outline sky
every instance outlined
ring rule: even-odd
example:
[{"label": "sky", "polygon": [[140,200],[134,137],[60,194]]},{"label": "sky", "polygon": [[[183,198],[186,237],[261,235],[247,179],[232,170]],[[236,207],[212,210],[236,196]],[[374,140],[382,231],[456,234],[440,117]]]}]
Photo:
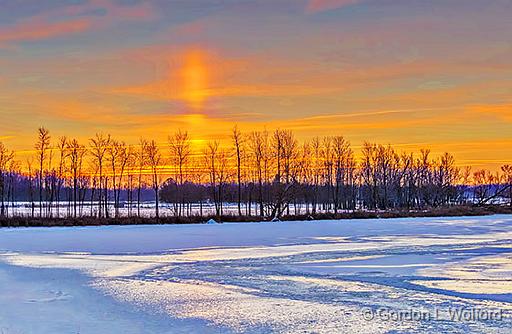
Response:
[{"label": "sky", "polygon": [[74,1],[0,0],[0,141],[23,154],[32,150],[38,126],[48,127],[54,139],[63,135],[77,138],[84,143],[97,132],[108,133],[129,143],[137,143],[141,135],[164,145],[168,135],[179,129],[187,130],[198,145],[209,138],[227,142],[235,123],[243,131],[281,128],[292,129],[301,140],[326,135],[344,135],[357,151],[364,141],[395,145],[398,150],[413,151],[429,146],[436,155],[445,151],[453,153],[460,165],[494,169],[505,163],[512,163],[512,0],[166,0],[140,1],[78,0]]}]

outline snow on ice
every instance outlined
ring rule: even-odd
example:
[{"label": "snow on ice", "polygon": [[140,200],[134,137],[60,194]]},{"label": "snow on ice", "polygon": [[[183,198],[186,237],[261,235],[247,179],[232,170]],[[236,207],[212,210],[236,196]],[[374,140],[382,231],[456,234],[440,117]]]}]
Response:
[{"label": "snow on ice", "polygon": [[[469,332],[509,333],[512,326],[512,216],[500,215],[484,217],[442,218],[417,218],[263,223],[235,223],[191,225],[0,229],[0,254],[1,310],[11,305],[10,316],[0,316],[0,327],[15,333],[67,333],[69,328],[85,333],[137,332],[143,326],[144,333],[189,332],[246,332],[385,333],[390,331],[408,333],[465,333]],[[451,319],[447,312],[454,308],[462,309],[497,310],[504,313],[502,319],[458,321]],[[409,321],[373,316],[383,309],[393,313],[416,310],[430,314],[443,313],[441,317]],[[113,319],[108,326],[100,326],[105,317]],[[41,309],[45,305],[44,316],[35,316]],[[363,310],[371,312],[373,317],[365,317]],[[16,307],[24,310],[25,315],[16,312]]]}]

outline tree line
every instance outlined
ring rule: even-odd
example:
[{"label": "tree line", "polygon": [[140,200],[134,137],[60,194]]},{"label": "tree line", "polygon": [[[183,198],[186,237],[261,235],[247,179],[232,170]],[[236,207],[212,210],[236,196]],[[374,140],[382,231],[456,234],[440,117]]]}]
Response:
[{"label": "tree line", "polygon": [[21,201],[29,202],[29,215],[49,218],[63,216],[120,217],[120,208],[126,207],[128,216],[141,216],[141,206],[151,191],[154,204],[154,217],[160,217],[160,201],[170,203],[173,216],[203,215],[203,205],[213,204],[216,217],[229,214],[275,218],[288,215],[344,212],[358,210],[422,210],[443,206],[487,203],[508,200],[512,206],[512,165],[504,165],[497,171],[457,167],[453,154],[447,153],[434,157],[428,148],[415,152],[401,152],[389,145],[367,142],[363,143],[357,158],[350,142],[342,136],[325,136],[299,141],[292,131],[283,129],[255,131],[243,133],[235,126],[226,142],[209,141],[200,149],[193,146],[189,132],[179,130],[169,136],[165,145],[142,137],[136,145],[127,144],[107,134],[98,133],[86,142],[66,137],[52,138],[49,130],[43,127],[38,129],[33,154],[24,161],[17,160],[15,152],[0,142],[0,217],[13,216],[15,203]]}]

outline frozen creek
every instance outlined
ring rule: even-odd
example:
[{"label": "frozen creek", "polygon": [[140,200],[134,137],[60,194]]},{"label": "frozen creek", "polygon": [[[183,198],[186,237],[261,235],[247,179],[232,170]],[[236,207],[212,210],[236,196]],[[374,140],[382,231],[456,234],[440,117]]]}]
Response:
[{"label": "frozen creek", "polygon": [[[125,226],[60,228],[0,229],[0,333],[177,333],[204,332],[355,333],[509,333],[512,326],[512,216],[499,215],[483,217],[421,218],[259,223],[235,223],[211,225]],[[453,320],[452,310],[473,310],[500,311],[500,318]],[[395,320],[393,315],[418,312],[431,318]]]}]

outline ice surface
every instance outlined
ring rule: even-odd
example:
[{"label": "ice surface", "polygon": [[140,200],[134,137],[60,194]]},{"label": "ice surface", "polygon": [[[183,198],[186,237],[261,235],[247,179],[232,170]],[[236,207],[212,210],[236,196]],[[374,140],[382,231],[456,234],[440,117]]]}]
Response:
[{"label": "ice surface", "polygon": [[[407,333],[439,333],[456,332],[509,333],[512,326],[512,217],[505,215],[483,217],[378,219],[365,220],[242,223],[160,226],[122,226],[67,228],[25,228],[0,230],[0,271],[4,293],[9,294],[10,286],[20,291],[22,297],[0,298],[0,309],[8,305],[52,305],[41,317],[28,316],[30,327],[19,314],[15,319],[0,316],[0,328],[26,333],[64,333],[77,322],[88,324],[100,317],[94,310],[103,310],[115,319],[108,329],[117,333],[131,323],[151,323],[147,332],[164,333],[166,328],[186,328],[186,332],[249,332],[384,333],[392,331]],[[366,321],[361,312],[367,308],[376,311],[383,308],[394,310],[421,310],[430,314],[440,312],[440,318],[414,321],[384,321],[377,317]],[[502,310],[504,319],[455,321],[449,317],[448,310],[460,307]],[[40,329],[51,328],[52,311],[57,317],[60,307],[68,307],[60,328],[34,331],[34,324],[41,323]],[[65,283],[56,280],[48,287],[47,276],[58,277],[63,272],[69,278]],[[26,269],[23,279],[32,284],[20,284],[11,273]],[[98,332],[99,326],[82,326],[80,333]],[[78,313],[77,304],[91,312]]]}]

